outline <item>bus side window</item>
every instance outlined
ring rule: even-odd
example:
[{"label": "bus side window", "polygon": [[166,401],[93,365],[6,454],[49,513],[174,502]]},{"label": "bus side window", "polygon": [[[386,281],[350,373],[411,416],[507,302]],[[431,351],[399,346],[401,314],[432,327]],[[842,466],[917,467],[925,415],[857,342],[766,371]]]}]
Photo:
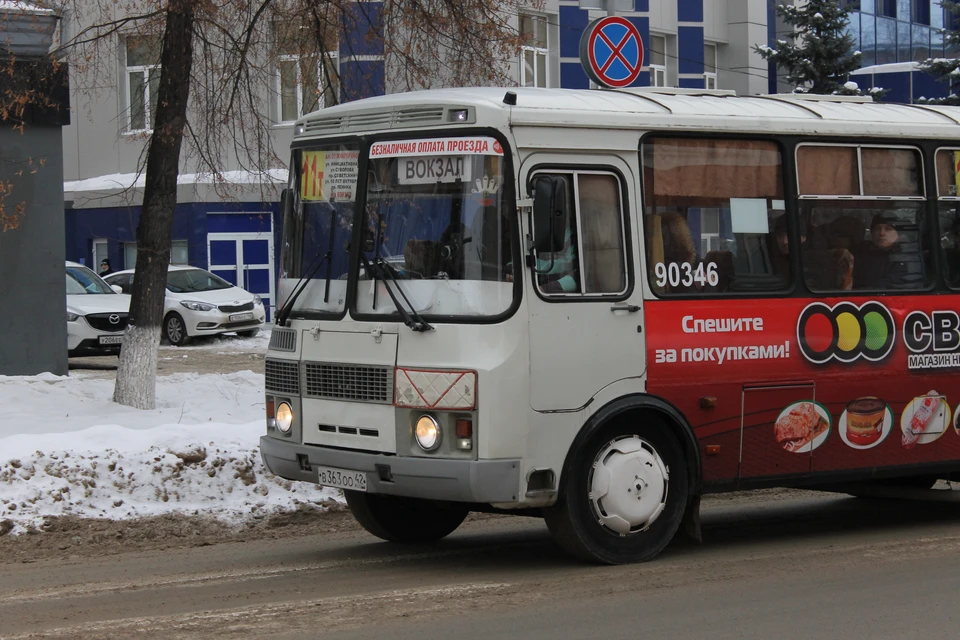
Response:
[{"label": "bus side window", "polygon": [[797,151],[797,162],[801,217],[808,237],[802,244],[802,262],[804,278],[810,291],[825,292],[841,290],[906,290],[923,288],[932,278],[926,228],[920,152],[914,149],[863,146],[858,150],[857,145],[802,145]]},{"label": "bus side window", "polygon": [[940,241],[943,258],[942,268],[947,285],[954,289],[960,288],[960,195],[958,187],[960,183],[956,167],[960,166],[960,149],[939,149],[936,155],[936,167],[938,187],[938,206]]},{"label": "bus side window", "polygon": [[709,295],[742,292],[773,292],[786,290],[791,282],[789,246],[774,242],[778,220],[783,219],[784,203],[783,165],[779,146],[771,141],[755,140],[676,138],[650,138],[643,143],[644,211],[648,277],[651,288],[658,295],[683,294]]},{"label": "bus side window", "polygon": [[563,195],[568,203],[567,208],[568,212],[566,225],[563,236],[563,247],[558,251],[551,253],[542,253],[537,255],[536,268],[538,286],[543,293],[552,294],[571,294],[580,293],[580,277],[577,226],[578,213],[572,204],[573,194],[569,192],[569,188],[573,183],[568,181],[568,192]]},{"label": "bus side window", "polygon": [[537,284],[543,294],[564,295],[612,295],[624,293],[627,289],[626,255],[621,190],[618,177],[604,172],[583,170],[565,174],[569,184],[567,226],[564,232],[564,247],[553,255],[546,253],[537,255]]}]

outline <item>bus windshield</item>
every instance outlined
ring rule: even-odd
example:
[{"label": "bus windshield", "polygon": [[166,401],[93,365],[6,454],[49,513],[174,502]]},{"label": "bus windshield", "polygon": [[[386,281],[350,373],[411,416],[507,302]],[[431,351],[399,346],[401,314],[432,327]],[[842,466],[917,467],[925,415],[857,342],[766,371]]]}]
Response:
[{"label": "bus windshield", "polygon": [[293,205],[286,215],[292,219],[284,219],[280,263],[278,300],[282,306],[301,278],[308,278],[303,291],[296,299],[292,307],[293,311],[307,311],[323,313],[340,313],[345,309],[347,277],[349,269],[349,245],[354,221],[358,176],[358,145],[354,143],[321,146],[295,151],[293,159],[296,170],[292,172]]},{"label": "bus windshield", "polygon": [[397,314],[397,306],[390,297],[390,286],[401,304],[408,304],[408,310],[427,316],[496,316],[508,310],[513,300],[513,255],[515,228],[510,222],[502,194],[504,178],[502,146],[492,137],[442,138],[374,143],[371,147],[359,273],[361,281],[377,281],[357,288],[356,311],[366,314]]}]

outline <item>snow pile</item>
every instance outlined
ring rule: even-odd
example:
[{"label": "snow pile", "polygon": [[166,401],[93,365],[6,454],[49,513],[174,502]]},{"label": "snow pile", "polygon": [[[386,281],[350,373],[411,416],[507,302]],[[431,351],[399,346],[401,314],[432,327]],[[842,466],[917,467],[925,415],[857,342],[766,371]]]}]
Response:
[{"label": "snow pile", "polygon": [[[206,184],[214,184],[221,182],[234,185],[267,183],[272,184],[281,184],[287,181],[288,173],[286,169],[270,169],[263,172],[239,170],[233,171],[224,171],[217,175],[210,173],[187,173],[178,175],[177,185]],[[64,182],[64,192],[119,190],[134,188],[143,188],[145,184],[145,173],[118,173],[89,178]]]},{"label": "snow pile", "polygon": [[280,511],[294,510],[301,504],[341,500],[341,493],[306,483],[292,483],[272,475],[262,464],[257,445],[263,430],[263,376],[245,371],[231,374],[179,374],[157,378],[157,410],[139,411],[111,403],[113,381],[45,374],[27,377],[0,377],[0,534],[12,524],[14,533],[23,532],[27,526],[40,527],[44,517],[60,515],[120,519],[176,513],[210,515],[234,524]]}]

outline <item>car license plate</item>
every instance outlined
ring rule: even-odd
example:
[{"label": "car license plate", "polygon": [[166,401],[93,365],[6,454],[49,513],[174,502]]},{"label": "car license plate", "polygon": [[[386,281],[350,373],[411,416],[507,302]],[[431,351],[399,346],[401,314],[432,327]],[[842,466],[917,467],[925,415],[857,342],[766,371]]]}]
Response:
[{"label": "car license plate", "polygon": [[331,467],[317,466],[318,480],[318,484],[326,486],[349,490],[362,491],[367,491],[366,473],[359,471],[345,470]]},{"label": "car license plate", "polygon": [[99,336],[98,341],[99,345],[113,345],[122,343],[122,336]]},{"label": "car license plate", "polygon": [[229,320],[233,322],[253,319],[253,313],[239,313],[237,314],[233,314],[229,316]]}]

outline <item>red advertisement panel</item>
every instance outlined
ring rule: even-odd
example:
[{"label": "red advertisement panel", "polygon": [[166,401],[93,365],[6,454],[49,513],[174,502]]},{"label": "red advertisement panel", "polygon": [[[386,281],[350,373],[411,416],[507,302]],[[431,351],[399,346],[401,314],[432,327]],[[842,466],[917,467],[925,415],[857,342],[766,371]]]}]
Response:
[{"label": "red advertisement panel", "polygon": [[705,481],[777,476],[960,460],[960,321],[953,296],[871,298],[683,301],[653,301],[646,306],[648,391],[674,403],[692,424],[700,442]]}]

